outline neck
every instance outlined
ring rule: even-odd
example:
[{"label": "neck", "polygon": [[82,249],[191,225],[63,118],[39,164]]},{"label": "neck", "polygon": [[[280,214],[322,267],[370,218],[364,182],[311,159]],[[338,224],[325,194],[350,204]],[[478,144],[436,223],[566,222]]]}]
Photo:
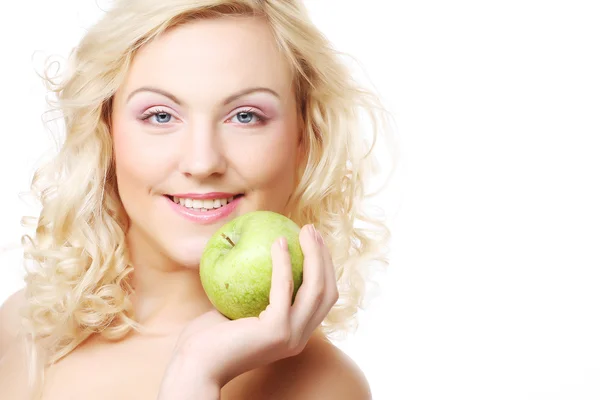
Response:
[{"label": "neck", "polygon": [[179,265],[157,249],[156,245],[146,240],[140,232],[130,231],[127,236],[129,255],[134,270],[131,276],[131,285],[134,291],[133,298],[137,321],[147,328],[154,326],[164,329],[180,327],[196,317],[208,311],[213,308],[201,284],[198,268],[190,268]]}]

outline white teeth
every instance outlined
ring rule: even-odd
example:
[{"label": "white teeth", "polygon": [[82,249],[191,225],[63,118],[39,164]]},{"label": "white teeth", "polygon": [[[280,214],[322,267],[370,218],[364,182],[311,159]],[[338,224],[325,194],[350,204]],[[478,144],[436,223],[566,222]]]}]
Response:
[{"label": "white teeth", "polygon": [[183,198],[173,197],[173,201],[176,203],[191,209],[206,211],[213,209],[219,208],[227,204],[232,201],[234,197],[233,196],[226,199],[203,200],[197,199]]}]

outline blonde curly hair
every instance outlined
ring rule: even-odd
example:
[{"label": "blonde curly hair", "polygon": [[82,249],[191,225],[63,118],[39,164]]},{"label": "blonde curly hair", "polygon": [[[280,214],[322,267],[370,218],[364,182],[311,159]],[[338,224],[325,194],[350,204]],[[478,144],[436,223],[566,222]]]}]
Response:
[{"label": "blonde curly hair", "polygon": [[[302,2],[292,0],[116,0],[113,7],[89,30],[69,56],[65,74],[60,82],[44,73],[43,80],[57,101],[48,101],[52,111],[59,112],[66,134],[58,153],[34,174],[31,190],[41,204],[41,213],[35,221],[35,234],[22,236],[26,259],[26,311],[24,326],[29,341],[31,384],[43,381],[43,367],[64,357],[92,334],[118,341],[133,329],[139,329],[130,297],[129,275],[132,270],[125,242],[128,219],[120,201],[115,176],[110,127],[112,97],[120,86],[138,50],[170,29],[198,19],[250,15],[264,18],[271,28],[279,49],[293,67],[296,92],[307,150],[306,164],[292,198],[295,210],[289,217],[299,224],[314,223],[326,239],[336,267],[340,298],[323,323],[322,330],[331,338],[340,338],[357,327],[357,314],[363,303],[370,274],[378,266],[387,266],[386,246],[390,234],[385,222],[366,209],[366,185],[375,170],[374,138],[386,130],[386,113],[375,94],[358,84],[323,34],[312,24]],[[373,134],[372,144],[365,135],[367,131]]]}]

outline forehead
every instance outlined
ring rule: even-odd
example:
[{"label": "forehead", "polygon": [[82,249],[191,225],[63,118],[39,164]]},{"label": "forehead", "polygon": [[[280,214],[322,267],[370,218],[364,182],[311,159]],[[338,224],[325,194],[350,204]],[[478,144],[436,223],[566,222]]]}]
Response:
[{"label": "forehead", "polygon": [[273,89],[285,97],[292,94],[292,72],[289,64],[280,52],[267,22],[257,17],[229,17],[199,20],[174,28],[139,50],[134,59],[121,92],[128,93],[143,85],[159,86],[199,106],[204,102],[212,102],[219,101],[231,93],[247,87],[265,87]]}]

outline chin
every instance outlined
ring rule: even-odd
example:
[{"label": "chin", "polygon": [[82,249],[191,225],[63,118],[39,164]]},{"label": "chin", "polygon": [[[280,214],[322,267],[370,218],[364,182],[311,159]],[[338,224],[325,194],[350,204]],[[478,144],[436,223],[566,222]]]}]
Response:
[{"label": "chin", "polygon": [[164,252],[173,263],[183,268],[198,269],[201,258],[206,244],[209,238],[199,237],[194,238],[189,238],[186,240],[170,241],[164,244]]},{"label": "chin", "polygon": [[184,255],[175,256],[174,261],[181,267],[186,269],[190,269],[199,270],[199,266],[201,258],[201,254],[182,254]]}]

